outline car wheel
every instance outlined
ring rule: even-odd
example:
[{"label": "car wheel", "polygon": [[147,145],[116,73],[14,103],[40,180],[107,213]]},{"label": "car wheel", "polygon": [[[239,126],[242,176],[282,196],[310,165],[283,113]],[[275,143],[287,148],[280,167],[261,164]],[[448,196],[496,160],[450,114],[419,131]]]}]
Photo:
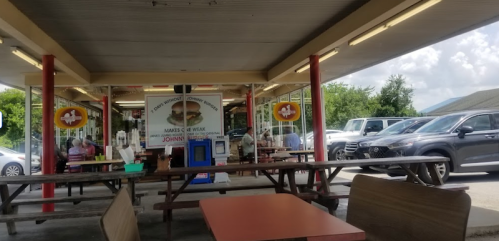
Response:
[{"label": "car wheel", "polygon": [[345,157],[344,146],[338,146],[334,148],[330,154],[329,152],[329,160],[335,161],[344,160],[345,160]]},{"label": "car wheel", "polygon": [[[449,162],[444,162],[446,163],[441,163],[437,164],[437,171],[441,177],[443,182],[444,182],[448,179],[450,172],[450,167]],[[420,165],[420,169],[418,175],[420,179],[426,183],[432,183],[432,180],[427,168],[426,165]],[[425,156],[439,156],[444,157],[442,154],[438,153],[427,153],[429,154],[425,154]]]},{"label": "car wheel", "polygon": [[16,176],[23,175],[23,171],[22,167],[18,164],[14,163],[10,163],[6,165],[5,165],[4,169],[3,167],[2,175],[7,176]]}]

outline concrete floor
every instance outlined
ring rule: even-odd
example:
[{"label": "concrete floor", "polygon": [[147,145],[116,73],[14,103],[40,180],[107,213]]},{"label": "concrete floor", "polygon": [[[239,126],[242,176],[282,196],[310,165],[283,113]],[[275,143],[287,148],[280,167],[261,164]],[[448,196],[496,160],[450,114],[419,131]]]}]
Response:
[{"label": "concrete floor", "polygon": [[[89,218],[58,220],[53,220],[37,225],[33,222],[22,222],[16,223],[18,234],[12,236],[8,236],[5,224],[0,224],[0,241],[60,241],[64,240],[79,241],[90,240],[99,241],[104,240],[99,225],[99,218],[94,218]],[[166,224],[162,222],[162,212],[153,210],[152,209],[153,204],[164,201],[164,196],[160,196],[156,195],[158,190],[162,190],[166,188],[166,182],[160,183],[141,183],[137,185],[137,190],[149,190],[149,196],[142,199],[142,204],[145,208],[145,212],[138,216],[139,222],[139,228],[142,240],[164,240],[166,236]],[[173,226],[173,239],[177,241],[212,240],[199,208],[191,209],[175,210],[173,215],[174,219]],[[83,202],[77,205],[69,204],[56,204],[56,210],[84,209],[89,208],[105,207],[110,204],[110,200],[104,201]],[[274,193],[274,189],[261,189],[256,190],[227,192],[226,196],[256,195],[261,194]],[[178,200],[197,200],[210,197],[220,197],[219,193],[199,193],[195,194],[183,194],[179,196]],[[93,186],[91,187],[85,187],[85,193],[99,194],[110,193],[104,186]],[[347,200],[341,200],[337,215],[338,217],[344,219],[346,215]],[[499,240],[499,236],[493,236],[489,235],[484,237],[473,237],[467,238],[467,241],[486,241]],[[31,206],[22,206],[19,212],[39,212],[41,209],[41,205],[35,205]],[[240,177],[232,177],[233,182],[240,182],[255,181],[254,177],[247,177],[237,180]],[[34,191],[28,194],[22,194],[22,198],[36,197],[40,197],[40,191]],[[64,187],[56,190],[56,196],[65,196],[67,191]],[[259,182],[268,182],[264,176],[255,180]],[[303,181],[306,177],[303,175],[298,175],[298,179]],[[180,185],[180,183],[176,183],[174,186]],[[75,187],[74,191],[76,194],[77,190]]]}]

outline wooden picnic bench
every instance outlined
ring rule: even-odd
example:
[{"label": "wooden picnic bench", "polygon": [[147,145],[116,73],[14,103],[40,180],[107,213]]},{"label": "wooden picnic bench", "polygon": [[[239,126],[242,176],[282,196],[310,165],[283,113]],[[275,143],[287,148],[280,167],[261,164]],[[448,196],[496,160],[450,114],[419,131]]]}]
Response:
[{"label": "wooden picnic bench", "polygon": [[[260,171],[271,181],[277,193],[283,193],[288,192],[293,194],[306,200],[316,198],[315,194],[305,193],[299,195],[294,173],[298,170],[302,170],[306,169],[305,163],[283,162],[278,162],[276,163],[243,164],[237,165],[216,166],[196,167],[172,168],[167,171],[160,171],[155,173],[155,175],[166,177],[168,182],[167,186],[165,202],[158,203],[154,204],[154,210],[163,210],[163,218],[167,225],[167,240],[171,240],[171,232],[172,210],[182,208],[190,208],[199,206],[199,201],[189,201],[175,202],[175,200],[180,194],[184,192],[186,188],[196,176],[200,173],[233,172],[242,171]],[[187,175],[189,176],[182,185],[181,187],[174,191],[172,187],[172,176]],[[276,180],[269,174],[267,170],[279,170],[278,180]],[[288,175],[289,191],[284,189],[285,185],[285,176]],[[228,191],[223,189],[213,189],[213,191]]]},{"label": "wooden picnic bench", "polygon": [[[2,219],[7,223],[8,232],[11,235],[16,233],[15,220],[34,220],[36,221],[52,219],[66,215],[65,218],[70,218],[73,216],[72,211],[65,211],[65,212],[51,215],[46,213],[22,214],[16,214],[18,208],[13,208],[12,202],[29,184],[56,183],[91,182],[101,182],[114,193],[118,192],[114,185],[108,182],[118,179],[128,179],[128,189],[132,202],[136,201],[135,183],[138,178],[145,176],[145,171],[127,173],[120,170],[115,172],[76,173],[64,174],[38,175],[28,176],[22,176],[4,177],[0,178],[0,197],[2,202],[0,206],[3,214],[8,216]],[[75,197],[43,199],[20,201],[15,206],[33,203],[41,204],[45,203],[66,202],[77,202],[89,199],[83,196],[81,198]],[[9,193],[8,184],[20,184],[21,186],[11,194]],[[79,217],[81,211],[74,211],[75,217]],[[99,213],[93,211],[88,213]],[[48,217],[48,219],[43,218]]]},{"label": "wooden picnic bench", "polygon": [[[375,159],[357,160],[329,161],[325,162],[318,162],[306,163],[309,171],[307,186],[300,189],[303,191],[316,194],[319,198],[314,201],[328,208],[330,213],[334,214],[339,202],[338,199],[343,198],[348,198],[350,191],[346,190],[338,192],[331,191],[330,188],[331,183],[344,167],[355,167],[365,165],[399,165],[407,174],[405,181],[413,183],[418,183],[424,186],[437,186],[441,189],[446,189],[460,191],[466,190],[469,188],[465,185],[457,184],[449,184],[445,185],[437,171],[436,164],[449,161],[449,159],[444,157],[430,156],[411,156],[409,157],[400,157]],[[434,183],[430,184],[424,183],[416,174],[419,168],[419,165],[425,164],[427,167]],[[320,183],[317,190],[313,190],[314,186],[318,186],[315,180],[315,173],[319,174]],[[326,176],[326,170],[329,170],[331,167],[336,169],[328,176]]]}]

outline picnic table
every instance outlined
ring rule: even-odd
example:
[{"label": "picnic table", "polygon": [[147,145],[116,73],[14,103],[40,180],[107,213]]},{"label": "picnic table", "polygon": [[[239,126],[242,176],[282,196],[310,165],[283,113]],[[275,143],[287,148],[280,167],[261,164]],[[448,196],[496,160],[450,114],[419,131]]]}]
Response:
[{"label": "picnic table", "polygon": [[310,241],[319,240],[333,240],[352,241],[365,239],[365,232],[325,212],[314,206],[302,201],[294,195],[284,194],[269,194],[267,195],[228,197],[204,199],[200,201],[200,207],[207,225],[214,237],[218,241],[246,241],[269,240],[278,240],[298,238],[306,238]]},{"label": "picnic table", "polygon": [[[407,174],[406,182],[415,182],[425,186],[435,185],[436,186],[442,186],[443,182],[436,168],[436,164],[449,161],[449,158],[434,156],[409,156],[405,157],[383,158],[374,159],[352,160],[333,161],[321,162],[311,162],[306,164],[309,171],[307,186],[301,190],[308,192],[317,194],[320,197],[314,201],[327,207],[332,215],[338,204],[338,198],[345,198],[349,196],[349,192],[334,192],[330,190],[330,184],[344,167],[354,167],[368,165],[376,166],[377,165],[399,165]],[[417,175],[419,166],[424,164],[427,167],[434,183],[428,184],[422,181]],[[312,190],[316,183],[315,182],[315,173],[318,173],[320,181],[317,190]],[[336,168],[328,177],[325,170],[329,170],[331,168]],[[465,188],[460,186],[452,186],[452,188],[459,189]]]},{"label": "picnic table", "polygon": [[270,158],[270,154],[274,153],[278,150],[287,150],[292,148],[290,147],[285,147],[273,146],[271,147],[257,147],[257,149],[263,152],[265,152]]},{"label": "picnic table", "polygon": [[290,155],[297,155],[298,157],[298,162],[302,162],[301,155],[304,155],[305,157],[305,162],[308,162],[308,155],[313,155],[315,154],[314,150],[294,150],[290,151],[285,151],[282,153],[286,153]]},{"label": "picnic table", "polygon": [[[0,205],[0,209],[4,215],[14,214],[16,212],[12,207],[11,203],[29,184],[56,183],[90,182],[101,182],[114,193],[118,192],[114,185],[110,184],[109,181],[120,179],[128,179],[128,190],[133,204],[136,198],[135,183],[138,178],[145,176],[145,171],[137,172],[130,172],[117,171],[113,172],[102,172],[80,173],[60,174],[40,175],[22,176],[0,177],[0,197],[2,202]],[[12,221],[6,221],[9,234],[16,234],[15,223]],[[20,219],[21,221],[34,220],[39,220],[38,215],[32,215],[30,216],[24,215]],[[11,194],[9,192],[8,184],[20,184],[21,186]],[[54,203],[53,199],[47,198],[49,199],[40,199],[33,202],[37,203]],[[74,197],[68,197],[67,199],[73,201],[78,201],[78,199]],[[64,215],[73,215],[71,212]]]},{"label": "picnic table", "polygon": [[[153,210],[163,210],[163,217],[167,224],[167,240],[171,240],[171,232],[172,210],[175,209],[182,208],[199,207],[199,201],[180,201],[175,202],[176,199],[199,173],[233,172],[242,171],[261,171],[273,184],[277,193],[281,193],[288,192],[295,195],[300,196],[296,183],[295,176],[295,171],[306,169],[305,163],[280,162],[276,163],[269,163],[247,164],[234,165],[216,166],[194,167],[172,168],[166,171],[159,171],[154,174],[167,178],[167,188],[165,202],[158,203],[154,204]],[[185,174],[189,175],[180,188],[175,191],[172,188],[172,176],[186,175]],[[275,170],[275,169],[279,170],[279,174],[277,182],[266,170]],[[289,184],[289,191],[284,189],[285,185],[285,175],[287,175]],[[304,193],[304,198],[309,195]]]},{"label": "picnic table", "polygon": [[99,169],[104,165],[115,164],[119,164],[123,163],[123,160],[106,160],[102,161],[83,161],[67,162],[66,165],[69,166],[77,166],[88,165],[92,167],[92,172],[99,171]]}]

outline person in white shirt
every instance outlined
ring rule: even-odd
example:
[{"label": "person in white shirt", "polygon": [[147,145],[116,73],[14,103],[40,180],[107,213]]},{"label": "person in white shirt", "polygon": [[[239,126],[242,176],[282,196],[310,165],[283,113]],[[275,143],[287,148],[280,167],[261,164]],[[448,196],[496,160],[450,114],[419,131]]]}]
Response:
[{"label": "person in white shirt", "polygon": [[248,127],[246,132],[242,139],[242,143],[243,155],[246,157],[250,155],[254,156],[254,144],[253,131],[252,127]]}]

